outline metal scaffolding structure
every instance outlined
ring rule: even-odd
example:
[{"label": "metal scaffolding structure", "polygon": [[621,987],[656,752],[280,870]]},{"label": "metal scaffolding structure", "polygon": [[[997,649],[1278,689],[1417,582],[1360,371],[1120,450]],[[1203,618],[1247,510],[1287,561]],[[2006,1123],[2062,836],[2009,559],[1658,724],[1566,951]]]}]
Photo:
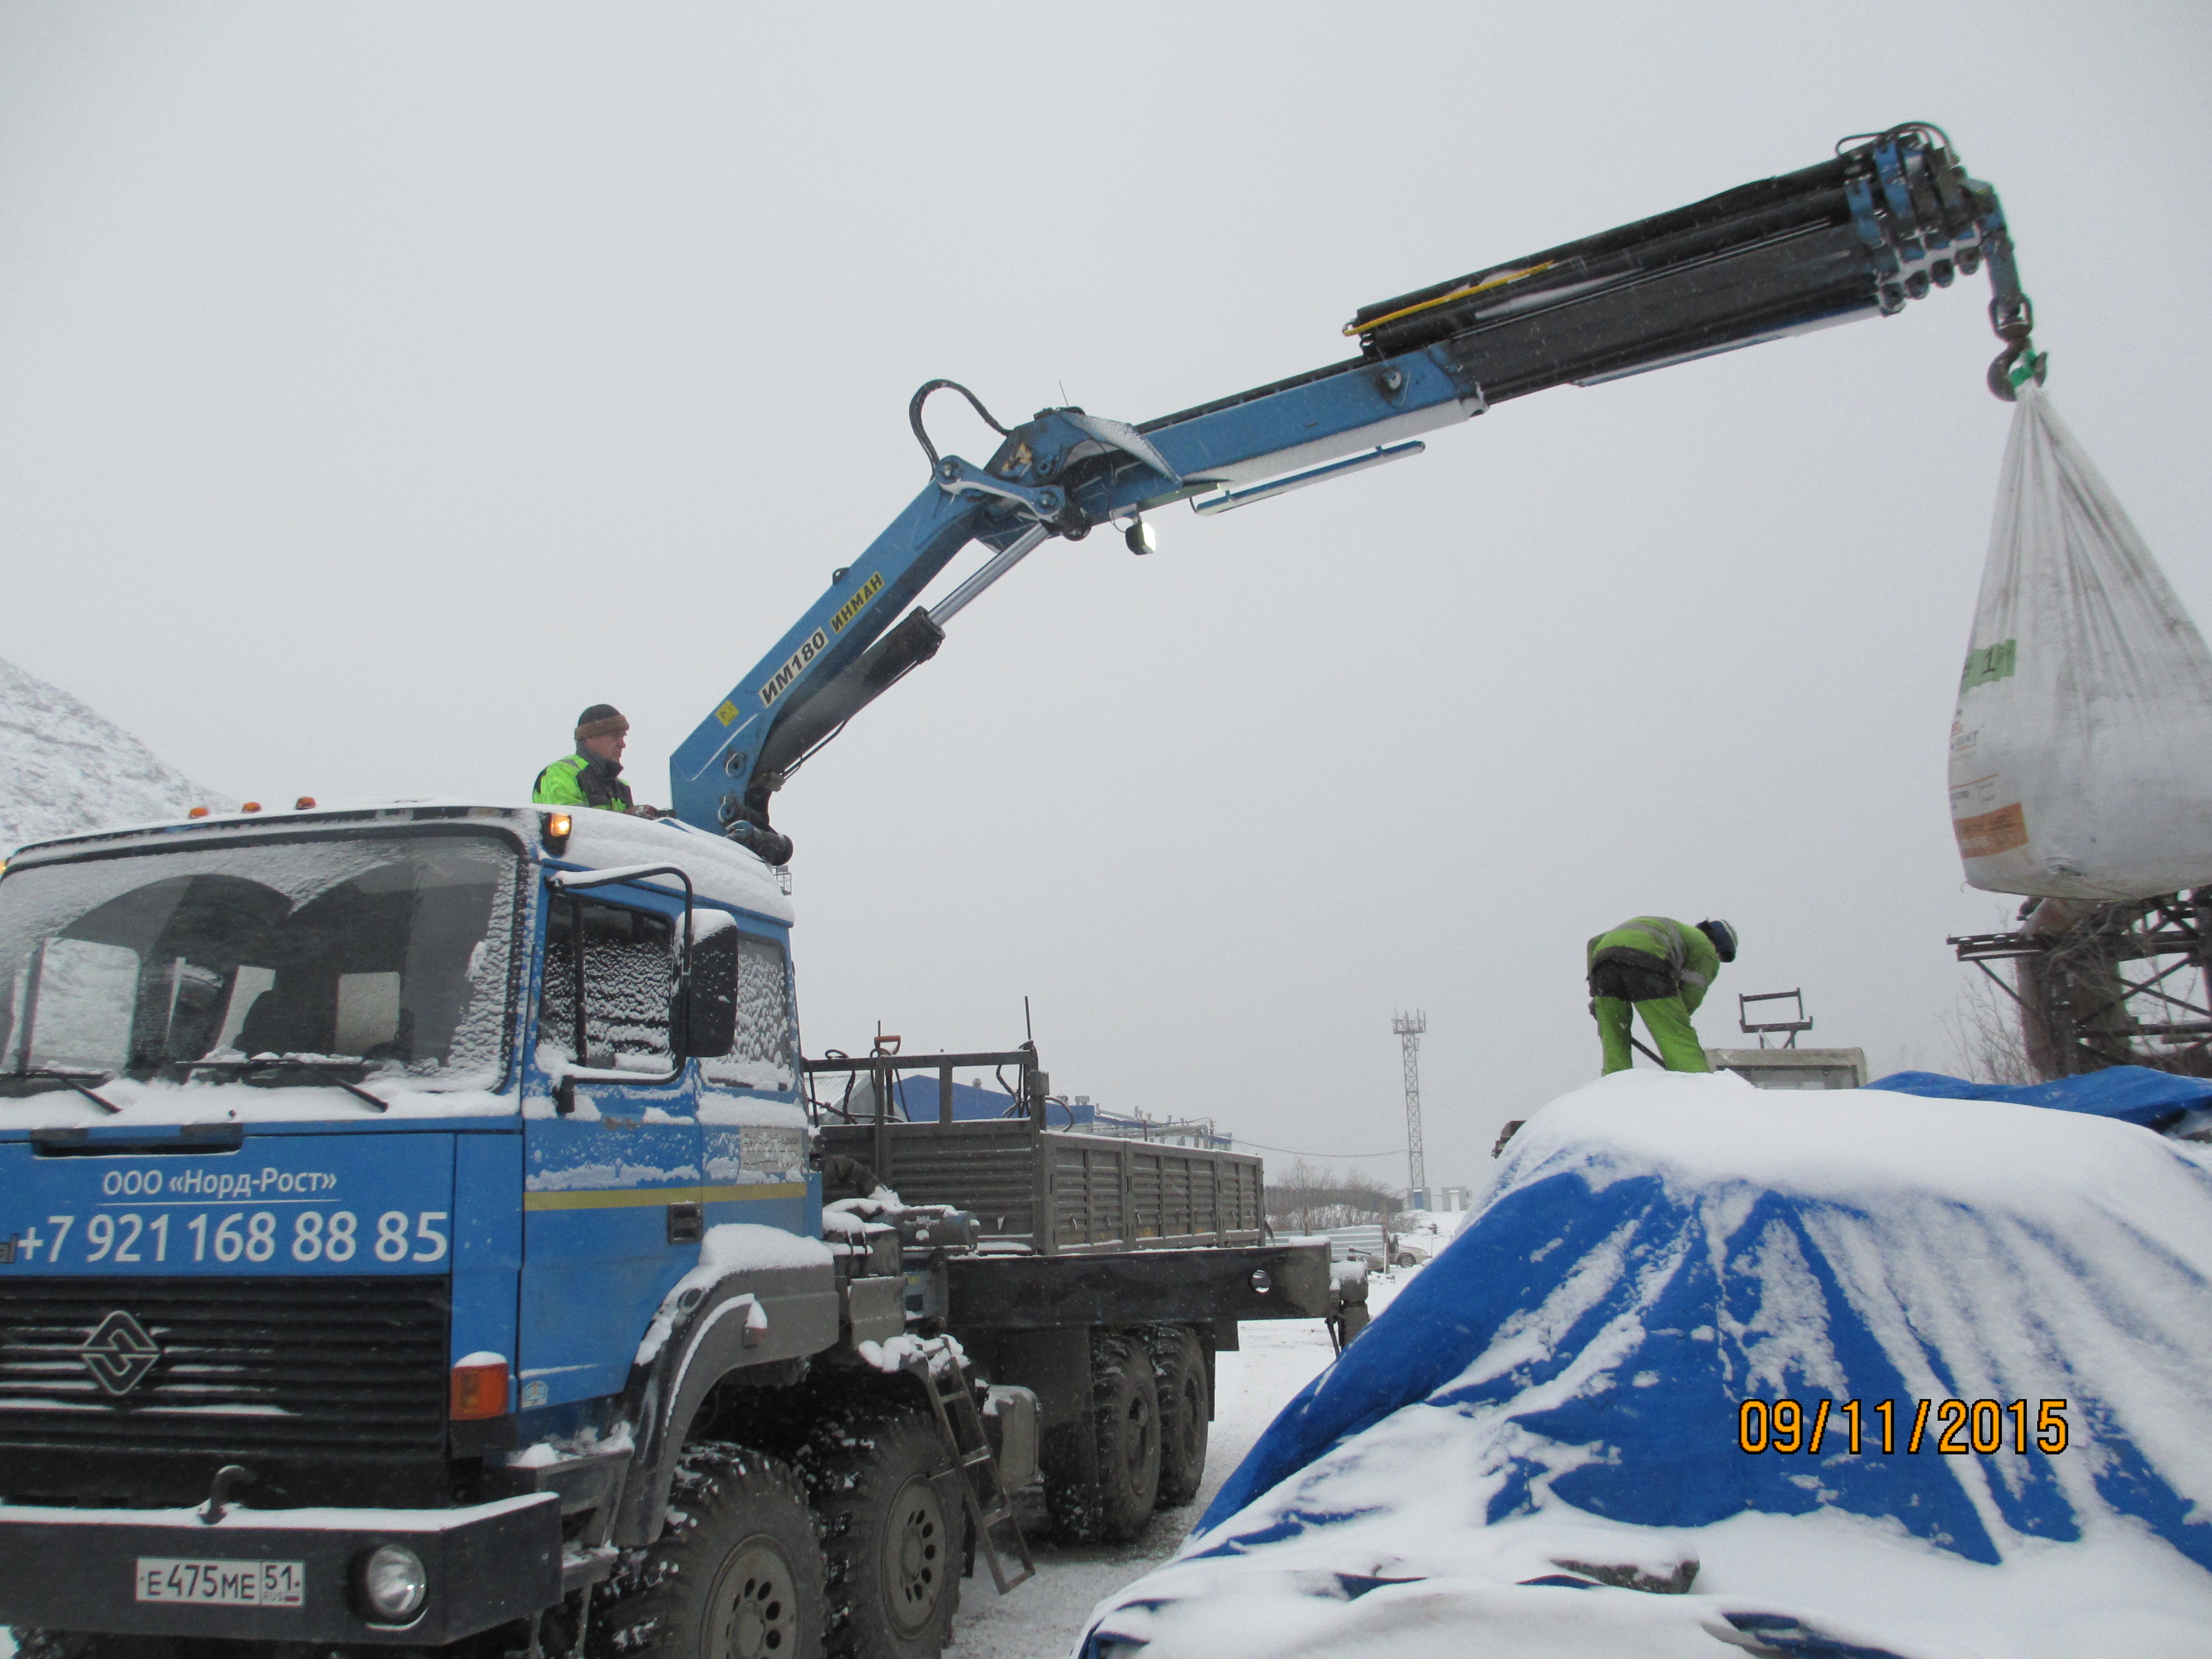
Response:
[{"label": "metal scaffolding structure", "polygon": [[1425,1012],[1394,1015],[1393,1031],[1401,1036],[1403,1064],[1410,1191],[1416,1203],[1425,1202],[1426,1188],[1418,1059],[1419,1039],[1426,1029]]},{"label": "metal scaffolding structure", "polygon": [[[2050,1079],[2124,1064],[2199,1076],[2212,1074],[2212,995],[2205,965],[2212,950],[2212,893],[2200,890],[2106,905],[2047,899],[2026,907],[2021,927],[2010,933],[1953,937],[1958,958],[1980,968],[2017,1006],[2022,1059],[2036,1079]],[[2009,959],[2014,969],[2011,984],[1990,964]]]}]

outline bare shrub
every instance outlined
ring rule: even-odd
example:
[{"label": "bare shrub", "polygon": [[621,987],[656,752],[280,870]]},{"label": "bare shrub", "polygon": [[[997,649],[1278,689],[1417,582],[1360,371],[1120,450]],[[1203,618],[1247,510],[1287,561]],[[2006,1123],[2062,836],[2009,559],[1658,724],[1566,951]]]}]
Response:
[{"label": "bare shrub", "polygon": [[1309,1234],[1343,1226],[1386,1221],[1404,1207],[1400,1195],[1365,1176],[1317,1167],[1300,1158],[1292,1163],[1285,1175],[1268,1181],[1266,1195],[1268,1224],[1279,1233]]},{"label": "bare shrub", "polygon": [[2031,1084],[2042,1080],[2031,1061],[2022,1030],[2020,1003],[1978,968],[1969,974],[1952,1009],[1942,1017],[1942,1024],[1949,1038],[1959,1074],[1971,1081],[1996,1084]]}]

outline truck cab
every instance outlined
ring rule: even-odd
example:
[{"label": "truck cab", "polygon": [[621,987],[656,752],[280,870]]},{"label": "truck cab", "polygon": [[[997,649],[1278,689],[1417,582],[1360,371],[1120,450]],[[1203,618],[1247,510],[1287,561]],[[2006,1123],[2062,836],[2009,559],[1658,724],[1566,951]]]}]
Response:
[{"label": "truck cab", "polygon": [[[613,814],[439,804],[216,818],[59,841],[19,852],[0,881],[0,1492],[7,1499],[0,1620],[69,1627],[93,1613],[109,1632],[435,1643],[538,1611],[611,1560],[613,1540],[657,1534],[666,1485],[628,1478],[673,1403],[654,1361],[736,1294],[741,1316],[714,1321],[751,1367],[803,1359],[839,1343],[843,1274],[822,1233],[820,1177],[809,1170],[787,942],[793,912],[775,873],[726,840]],[[405,1545],[427,1582],[382,1608],[368,1604],[356,1555],[370,1538]],[[538,1490],[532,1449],[585,1492]],[[274,1532],[252,1516],[309,1513],[324,1525]],[[495,1574],[459,1565],[489,1551],[511,1565]]]}]

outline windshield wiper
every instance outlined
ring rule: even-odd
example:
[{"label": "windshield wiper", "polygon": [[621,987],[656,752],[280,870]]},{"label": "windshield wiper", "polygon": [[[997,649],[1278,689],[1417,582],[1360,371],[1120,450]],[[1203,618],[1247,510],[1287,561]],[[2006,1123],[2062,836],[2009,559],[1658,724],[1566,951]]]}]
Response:
[{"label": "windshield wiper", "polygon": [[74,1090],[96,1103],[111,1114],[120,1114],[124,1109],[97,1092],[90,1085],[109,1081],[113,1073],[100,1072],[75,1072],[48,1066],[25,1066],[0,1073],[0,1081],[49,1081]]},{"label": "windshield wiper", "polygon": [[330,1086],[342,1089],[382,1113],[389,1109],[389,1103],[338,1074],[330,1065],[292,1055],[263,1054],[228,1059],[170,1062],[184,1071],[229,1069],[243,1073],[289,1069],[307,1073]]}]

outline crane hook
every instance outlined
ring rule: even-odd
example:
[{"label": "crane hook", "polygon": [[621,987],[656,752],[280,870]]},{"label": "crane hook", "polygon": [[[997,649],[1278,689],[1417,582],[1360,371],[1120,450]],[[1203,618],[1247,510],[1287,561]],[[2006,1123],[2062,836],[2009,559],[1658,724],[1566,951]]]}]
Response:
[{"label": "crane hook", "polygon": [[2048,354],[2034,352],[2029,341],[2024,338],[2012,343],[1991,363],[1987,373],[1987,385],[1993,394],[2003,401],[2017,401],[2017,388],[2030,377],[2040,386],[2047,380]]},{"label": "crane hook", "polygon": [[2031,337],[2033,323],[2033,301],[2024,294],[1993,297],[1989,306],[1992,330],[2007,347],[1990,365],[1985,380],[1991,394],[2004,401],[2016,401],[2018,386],[2031,376],[2040,386],[2047,375],[2048,355],[2033,350]]}]

